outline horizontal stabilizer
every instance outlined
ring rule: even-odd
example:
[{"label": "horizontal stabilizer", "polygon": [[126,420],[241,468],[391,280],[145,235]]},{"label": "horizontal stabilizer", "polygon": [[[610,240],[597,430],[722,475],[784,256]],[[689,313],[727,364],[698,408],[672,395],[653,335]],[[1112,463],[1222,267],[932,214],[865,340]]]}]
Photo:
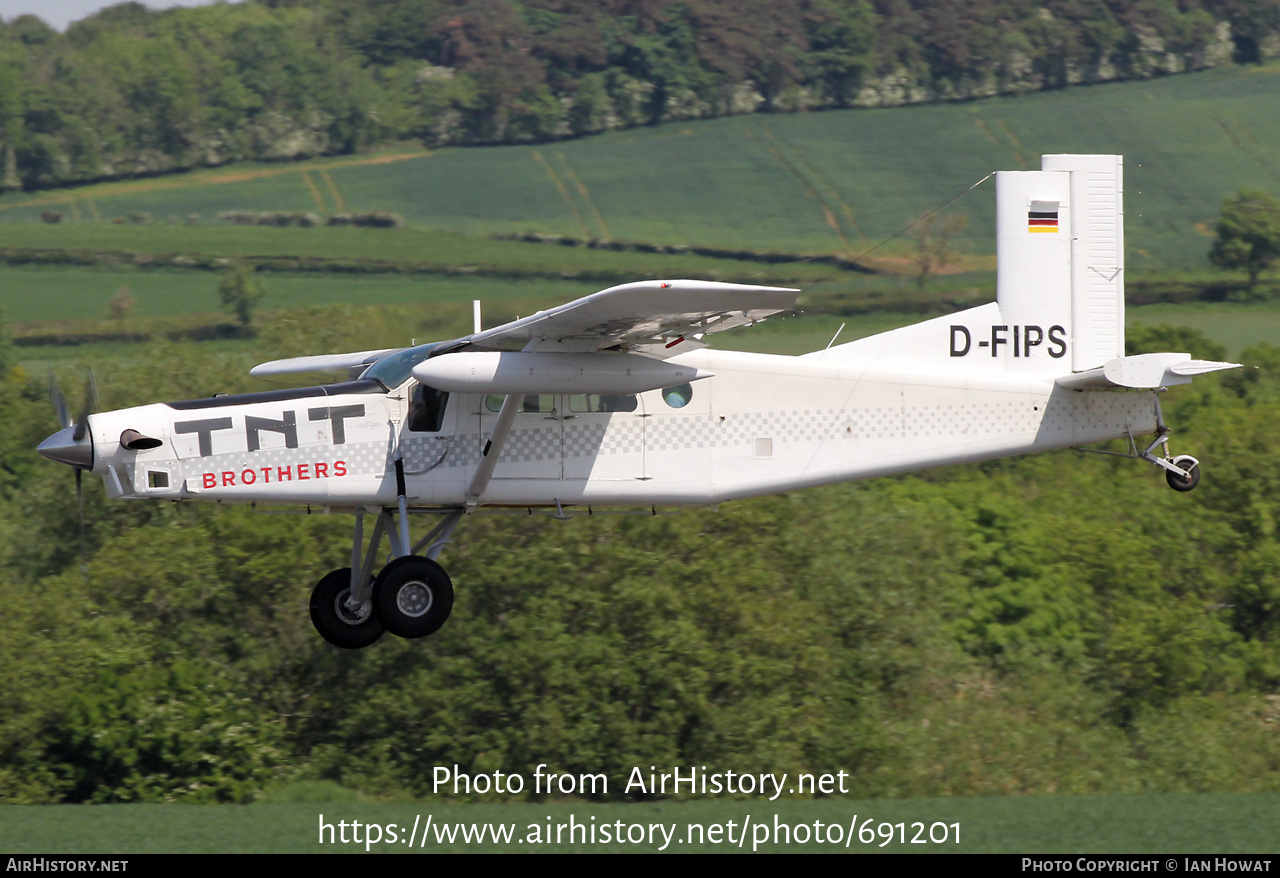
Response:
[{"label": "horizontal stabilizer", "polygon": [[1074,390],[1109,390],[1117,388],[1149,389],[1190,383],[1193,376],[1229,369],[1240,368],[1240,364],[1192,359],[1188,353],[1153,353],[1111,359],[1099,367],[1059,378],[1056,382],[1059,386]]},{"label": "horizontal stabilizer", "polygon": [[260,378],[299,373],[316,372],[341,371],[370,364],[387,355],[402,350],[402,348],[395,348],[339,354],[306,356],[270,361],[253,367],[250,371],[251,376]]}]

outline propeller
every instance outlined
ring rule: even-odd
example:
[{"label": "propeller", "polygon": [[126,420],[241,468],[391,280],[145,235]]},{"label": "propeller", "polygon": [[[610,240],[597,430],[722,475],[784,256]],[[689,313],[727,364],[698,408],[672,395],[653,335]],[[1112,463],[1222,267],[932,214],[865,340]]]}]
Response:
[{"label": "propeller", "polygon": [[75,426],[72,437],[74,441],[78,442],[82,440],[88,431],[88,417],[96,406],[98,401],[98,395],[95,377],[91,367],[86,378],[84,398],[80,417]]},{"label": "propeller", "polygon": [[48,370],[48,391],[60,426],[64,429],[72,425],[70,414],[66,401],[58,387],[51,364]]}]

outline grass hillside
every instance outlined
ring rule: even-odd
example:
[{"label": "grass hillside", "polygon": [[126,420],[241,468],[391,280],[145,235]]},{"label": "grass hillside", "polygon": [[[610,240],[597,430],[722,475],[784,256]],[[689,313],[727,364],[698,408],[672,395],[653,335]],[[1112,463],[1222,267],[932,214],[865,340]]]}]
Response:
[{"label": "grass hillside", "polygon": [[[994,169],[1034,169],[1045,152],[1116,152],[1126,156],[1127,233],[1131,268],[1140,271],[1203,266],[1211,228],[1224,196],[1245,185],[1280,190],[1280,161],[1269,146],[1280,139],[1280,64],[960,104],[775,116],[748,116],[619,132],[549,145],[428,151],[407,147],[376,155],[293,164],[243,165],[195,173],[0,198],[0,220],[35,221],[43,210],[60,209],[68,222],[90,223],[144,210],[161,222],[212,221],[219,211],[235,209],[333,212],[378,209],[400,212],[411,225],[475,233],[531,231],[631,241],[858,255],[923,213],[953,197]],[[984,187],[949,208],[969,214],[973,252],[992,252],[994,199]],[[12,233],[0,229],[0,246]]]}]

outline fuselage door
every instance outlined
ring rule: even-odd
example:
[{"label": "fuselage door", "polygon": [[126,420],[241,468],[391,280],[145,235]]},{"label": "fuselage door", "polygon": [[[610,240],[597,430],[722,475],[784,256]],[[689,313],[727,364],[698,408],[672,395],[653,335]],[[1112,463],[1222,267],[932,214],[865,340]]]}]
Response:
[{"label": "fuselage door", "polygon": [[569,480],[633,481],[644,476],[644,444],[645,414],[641,397],[634,394],[572,394],[563,396],[567,410],[563,424],[564,464],[564,479]]},{"label": "fuselage door", "polygon": [[[449,393],[412,381],[403,388],[405,412],[400,428],[399,451],[409,483],[440,482],[451,474],[461,480],[465,451],[457,443],[457,406]],[[411,487],[410,494],[418,493]]]},{"label": "fuselage door", "polygon": [[[524,396],[493,473],[492,479],[561,479],[563,475],[563,422],[565,396],[556,394],[529,394]],[[503,395],[490,395],[480,398],[480,430],[478,452],[482,451],[492,432],[504,399]]]}]

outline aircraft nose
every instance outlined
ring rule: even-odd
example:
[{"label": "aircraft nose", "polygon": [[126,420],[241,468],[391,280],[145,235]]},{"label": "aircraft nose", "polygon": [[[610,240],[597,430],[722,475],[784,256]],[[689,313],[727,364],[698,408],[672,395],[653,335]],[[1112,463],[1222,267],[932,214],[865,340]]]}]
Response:
[{"label": "aircraft nose", "polygon": [[83,469],[91,469],[93,462],[93,447],[91,434],[87,428],[79,441],[75,437],[76,425],[71,425],[50,436],[37,447],[37,452],[49,459]]}]

